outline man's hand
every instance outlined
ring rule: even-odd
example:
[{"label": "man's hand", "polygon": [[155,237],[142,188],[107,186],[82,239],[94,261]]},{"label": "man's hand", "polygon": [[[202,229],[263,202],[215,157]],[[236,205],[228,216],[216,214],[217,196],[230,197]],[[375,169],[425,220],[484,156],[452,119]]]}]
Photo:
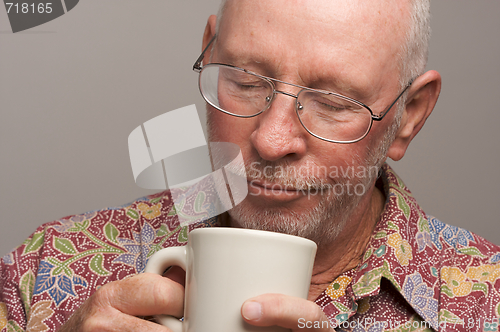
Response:
[{"label": "man's hand", "polygon": [[271,326],[275,325],[290,329],[294,332],[303,332],[307,331],[328,332],[333,331],[329,322],[326,316],[318,305],[313,302],[304,299],[278,294],[265,294],[248,300],[242,305],[241,313],[247,323],[258,326]]},{"label": "man's hand", "polygon": [[183,281],[182,272],[172,271],[171,279],[154,274],[146,273],[119,281],[109,283],[99,289],[80,307],[58,332],[88,332],[97,331],[101,332],[112,331],[130,332],[137,331],[165,332],[170,330],[163,326],[150,321],[139,318],[141,316],[149,316],[163,314],[171,315],[179,318],[183,316],[184,287],[176,281]]}]

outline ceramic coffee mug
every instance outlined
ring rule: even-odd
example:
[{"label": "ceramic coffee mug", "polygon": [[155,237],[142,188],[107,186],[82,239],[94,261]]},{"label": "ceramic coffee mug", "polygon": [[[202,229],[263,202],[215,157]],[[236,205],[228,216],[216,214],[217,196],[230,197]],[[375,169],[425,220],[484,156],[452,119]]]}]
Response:
[{"label": "ceramic coffee mug", "polygon": [[169,316],[158,316],[156,320],[176,332],[205,332],[209,331],[226,332],[242,332],[257,331],[266,332],[287,331],[279,327],[258,327],[245,323],[241,315],[241,308],[243,303],[252,297],[267,293],[279,293],[296,297],[307,298],[316,250],[316,244],[309,240],[294,236],[270,232],[235,228],[212,227],[193,230],[188,236],[188,244],[183,247],[172,247],[163,249],[152,256],[147,264],[145,271],[162,275],[169,266],[179,266],[186,271],[184,322]]}]

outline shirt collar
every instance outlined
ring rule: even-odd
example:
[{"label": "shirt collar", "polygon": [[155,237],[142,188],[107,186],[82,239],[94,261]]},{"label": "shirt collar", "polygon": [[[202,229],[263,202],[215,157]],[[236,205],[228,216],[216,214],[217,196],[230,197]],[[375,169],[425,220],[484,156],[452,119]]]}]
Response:
[{"label": "shirt collar", "polygon": [[[435,282],[436,277],[422,272],[420,266],[414,262],[415,256],[419,254],[418,245],[415,239],[418,233],[423,233],[428,224],[425,214],[419,206],[409,190],[389,165],[385,164],[382,168],[381,180],[386,198],[384,209],[372,235],[360,266],[341,275],[316,299],[316,303],[321,306],[333,324],[338,325],[356,313],[358,307],[357,302],[361,299],[379,294],[382,277],[386,278],[422,318],[437,325],[437,300],[439,296],[439,288]],[[425,295],[433,305],[420,308],[417,301],[412,301],[412,292],[409,288],[417,286],[425,287]],[[432,288],[426,285],[436,285]]]}]

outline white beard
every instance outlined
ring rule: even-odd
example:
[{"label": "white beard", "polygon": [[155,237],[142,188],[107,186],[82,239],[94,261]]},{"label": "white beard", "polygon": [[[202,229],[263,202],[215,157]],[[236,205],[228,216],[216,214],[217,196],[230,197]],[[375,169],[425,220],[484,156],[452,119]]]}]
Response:
[{"label": "white beard", "polygon": [[[315,195],[320,195],[319,203],[314,207],[300,211],[296,211],[282,207],[278,208],[271,207],[264,209],[253,206],[246,199],[227,213],[242,227],[252,229],[264,230],[283,233],[307,238],[315,242],[319,246],[332,242],[338,237],[355,211],[363,197],[370,192],[378,176],[369,172],[370,176],[364,177],[341,177],[332,180],[333,184],[326,183],[326,178],[322,178],[307,176],[298,176],[293,171],[269,174],[261,171],[262,176],[257,176],[247,164],[247,179],[261,179],[273,184],[288,186],[305,191],[310,190],[321,190]],[[398,114],[387,130],[382,140],[367,147],[365,158],[354,157],[351,165],[359,165],[370,170],[375,167],[378,171],[385,161],[388,149],[393,141],[400,124],[401,113],[398,109]],[[336,185],[345,186],[349,181],[352,186],[361,185],[364,189],[365,195],[350,195],[346,193],[339,195],[333,192],[331,188]],[[275,168],[280,167],[286,170],[292,167],[285,162],[270,162],[262,160],[258,162],[260,169],[267,167]],[[212,130],[214,127],[208,110],[207,124],[210,141],[218,141],[216,133]]]},{"label": "white beard", "polygon": [[[259,179],[283,186],[290,186],[303,191],[305,195],[318,196],[319,202],[313,207],[300,211],[296,211],[281,207],[277,208],[271,207],[263,209],[252,206],[247,199],[229,211],[230,216],[242,227],[246,228],[278,232],[307,238],[315,242],[319,245],[333,241],[341,232],[357,206],[364,195],[358,195],[353,192],[349,193],[345,189],[343,194],[339,194],[332,188],[346,188],[348,181],[352,187],[361,185],[367,190],[375,180],[369,177],[365,178],[347,177],[336,179],[335,184],[325,184],[325,180],[310,176],[297,178],[296,176],[280,174],[270,174],[261,172],[259,177],[255,177],[255,163],[251,168],[247,167],[247,175],[249,179]],[[261,161],[259,168],[269,167],[271,163],[286,170],[288,166],[283,166],[272,163]]]}]

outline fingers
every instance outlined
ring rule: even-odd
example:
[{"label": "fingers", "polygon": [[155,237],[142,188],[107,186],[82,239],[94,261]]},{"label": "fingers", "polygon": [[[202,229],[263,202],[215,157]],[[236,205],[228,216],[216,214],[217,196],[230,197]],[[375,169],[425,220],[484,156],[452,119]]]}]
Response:
[{"label": "fingers", "polygon": [[112,307],[125,314],[136,316],[144,316],[166,314],[181,318],[183,314],[184,289],[182,285],[155,274],[145,273],[117,282],[108,284],[104,286],[96,293],[97,297],[96,301],[98,305]]},{"label": "fingers", "polygon": [[134,316],[151,316],[164,314],[182,318],[183,312],[184,287],[178,283],[171,280],[155,274],[144,273],[127,279],[110,283],[102,287],[87,300],[83,304],[64,325],[59,332],[78,332],[137,331],[167,332],[171,330],[163,326]]},{"label": "fingers", "polygon": [[287,296],[280,294],[265,294],[260,296],[250,299],[243,304],[241,312],[244,319],[250,324],[258,326],[272,326],[276,325],[296,331],[315,331],[320,332],[333,331],[328,320],[320,307],[313,302],[300,298]]},{"label": "fingers", "polygon": [[83,323],[80,331],[87,331],[112,332],[110,331],[131,332],[145,331],[152,332],[171,332],[168,328],[154,322],[125,314],[115,309],[111,309],[104,315],[94,315],[87,318]]},{"label": "fingers", "polygon": [[186,275],[185,271],[181,268],[177,266],[173,266],[167,270],[164,274],[163,276],[168,278],[176,282],[184,287],[185,285],[185,281]]}]

